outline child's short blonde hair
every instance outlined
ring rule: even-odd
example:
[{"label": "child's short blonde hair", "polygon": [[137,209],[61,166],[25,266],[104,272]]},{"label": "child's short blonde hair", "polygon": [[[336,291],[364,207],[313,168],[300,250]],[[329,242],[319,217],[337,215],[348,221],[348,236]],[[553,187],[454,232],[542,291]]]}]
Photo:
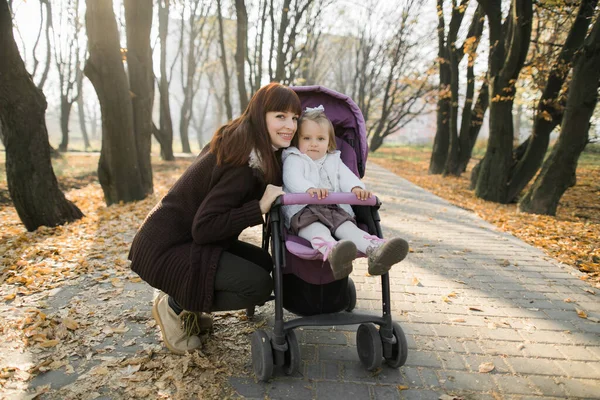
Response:
[{"label": "child's short blonde hair", "polygon": [[298,126],[297,133],[293,138],[292,143],[293,146],[298,147],[299,136],[301,135],[301,130],[303,121],[308,120],[315,122],[323,128],[327,130],[329,135],[328,152],[332,152],[336,150],[336,146],[335,133],[334,128],[331,122],[327,117],[323,110],[319,109],[311,109],[304,112],[298,122]]}]

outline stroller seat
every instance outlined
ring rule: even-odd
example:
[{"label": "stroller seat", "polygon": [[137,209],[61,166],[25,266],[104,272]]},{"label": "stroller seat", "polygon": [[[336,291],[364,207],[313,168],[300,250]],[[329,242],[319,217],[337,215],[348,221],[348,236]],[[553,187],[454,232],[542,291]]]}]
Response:
[{"label": "stroller seat", "polygon": [[[323,260],[323,255],[312,247],[308,241],[288,232],[283,222],[281,206],[295,204],[351,204],[358,226],[365,231],[382,238],[379,213],[380,201],[374,196],[366,201],[358,200],[353,193],[331,193],[324,199],[319,200],[306,193],[281,195],[272,206],[263,229],[263,249],[268,250],[270,243],[274,266],[275,322],[273,331],[257,330],[252,334],[251,341],[253,370],[258,379],[264,381],[271,377],[275,366],[281,367],[286,374],[293,374],[300,369],[300,352],[294,329],[301,326],[359,325],[356,336],[356,343],[359,359],[368,370],[375,370],[384,361],[395,369],[405,364],[408,352],[406,338],[400,325],[392,320],[391,313],[389,279],[388,273],[381,276],[382,298],[382,316],[353,312],[357,298],[355,286],[350,277],[335,280],[328,262]],[[341,151],[341,160],[361,179],[364,175],[368,150],[364,119],[358,106],[347,96],[321,86],[292,86],[300,98],[303,108],[323,105],[327,116],[334,126],[337,149]],[[301,317],[283,321],[283,308]],[[252,315],[255,309],[249,308],[247,314]],[[364,257],[363,253],[358,252],[357,257]]]}]

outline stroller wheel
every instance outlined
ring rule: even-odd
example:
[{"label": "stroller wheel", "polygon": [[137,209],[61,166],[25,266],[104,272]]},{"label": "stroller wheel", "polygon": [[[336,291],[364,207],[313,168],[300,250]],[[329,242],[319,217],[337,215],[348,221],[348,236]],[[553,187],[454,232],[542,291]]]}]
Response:
[{"label": "stroller wheel", "polygon": [[258,380],[262,381],[266,381],[271,378],[273,371],[274,364],[273,359],[273,355],[270,338],[264,330],[257,330],[252,334],[251,341],[252,360],[254,373]]},{"label": "stroller wheel", "polygon": [[354,310],[356,306],[357,298],[356,288],[354,283],[352,279],[348,277],[347,290],[349,302],[348,305],[346,309],[347,312],[350,312]]},{"label": "stroller wheel", "polygon": [[370,371],[374,370],[381,366],[383,357],[383,350],[381,338],[379,334],[379,331],[373,323],[364,323],[359,326],[357,331],[356,340],[357,350],[359,358],[364,366]]},{"label": "stroller wheel", "polygon": [[396,339],[396,343],[392,345],[392,352],[390,358],[386,358],[386,364],[393,368],[398,368],[404,365],[406,361],[408,353],[407,342],[406,337],[401,327],[397,322],[393,322],[392,325],[393,329],[393,333]]},{"label": "stroller wheel", "polygon": [[294,330],[289,330],[286,334],[286,338],[288,349],[285,353],[285,363],[283,367],[283,370],[286,375],[291,375],[299,371],[300,367],[300,363],[301,359],[299,346]]}]

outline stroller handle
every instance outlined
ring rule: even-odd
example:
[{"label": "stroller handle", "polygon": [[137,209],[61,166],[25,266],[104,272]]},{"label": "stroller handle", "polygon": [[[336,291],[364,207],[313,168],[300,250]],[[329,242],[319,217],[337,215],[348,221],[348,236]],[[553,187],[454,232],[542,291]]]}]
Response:
[{"label": "stroller handle", "polygon": [[313,196],[307,193],[290,193],[280,196],[281,202],[282,205],[311,204],[323,205],[328,204],[344,204],[355,205],[374,206],[378,204],[378,198],[374,195],[370,198],[366,200],[359,200],[354,193],[349,193],[333,192],[328,194],[328,196],[320,200]]}]

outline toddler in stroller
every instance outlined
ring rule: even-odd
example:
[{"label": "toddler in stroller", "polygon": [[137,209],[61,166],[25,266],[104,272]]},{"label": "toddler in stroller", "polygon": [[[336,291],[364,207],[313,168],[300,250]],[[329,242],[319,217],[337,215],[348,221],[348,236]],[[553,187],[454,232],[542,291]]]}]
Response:
[{"label": "toddler in stroller", "polygon": [[[267,380],[272,374],[274,365],[281,366],[286,374],[292,374],[300,368],[300,354],[294,328],[301,326],[316,326],[360,324],[356,335],[358,355],[361,361],[370,371],[379,367],[384,358],[388,365],[397,368],[405,363],[407,355],[406,339],[400,326],[391,319],[388,269],[407,255],[408,244],[398,237],[385,242],[382,238],[378,212],[380,205],[378,199],[369,192],[359,178],[363,176],[367,153],[366,134],[362,113],[349,97],[320,86],[293,87],[306,110],[302,117],[293,146],[283,152],[285,195],[279,198],[270,211],[263,235],[263,247],[267,250],[270,236],[274,261],[275,325],[272,334],[258,329],[252,336],[252,354],[254,371],[258,379]],[[357,255],[368,257],[369,274],[381,275],[383,316],[339,312],[353,310],[356,303],[356,292],[353,282],[348,276],[352,270],[352,262]],[[283,308],[303,317],[283,322]]]}]

